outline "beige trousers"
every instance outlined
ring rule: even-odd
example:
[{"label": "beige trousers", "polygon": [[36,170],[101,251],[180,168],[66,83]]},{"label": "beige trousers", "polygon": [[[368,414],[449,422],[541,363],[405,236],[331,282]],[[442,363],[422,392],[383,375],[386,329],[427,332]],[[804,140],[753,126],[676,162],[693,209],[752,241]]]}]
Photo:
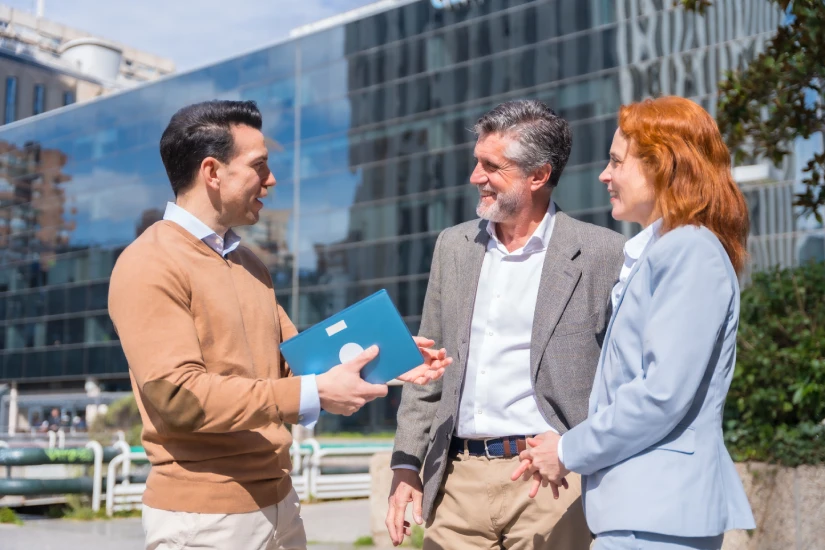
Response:
[{"label": "beige trousers", "polygon": [[466,452],[454,459],[449,459],[443,482],[436,499],[434,509],[428,521],[423,548],[427,550],[499,549],[526,550],[588,550],[591,543],[591,535],[585,521],[581,500],[581,484],[579,475],[571,473],[567,477],[569,490],[561,489],[559,501],[554,499],[550,488],[541,488],[535,499],[531,499],[528,494],[532,481],[511,481],[510,476],[520,463],[518,457],[492,459],[469,456]]},{"label": "beige trousers", "polygon": [[307,548],[306,536],[300,513],[300,500],[293,489],[282,502],[253,512],[238,514],[208,514],[166,511],[144,506],[142,517],[143,527],[146,537],[145,550],[181,550],[186,549],[215,550],[302,550]]}]

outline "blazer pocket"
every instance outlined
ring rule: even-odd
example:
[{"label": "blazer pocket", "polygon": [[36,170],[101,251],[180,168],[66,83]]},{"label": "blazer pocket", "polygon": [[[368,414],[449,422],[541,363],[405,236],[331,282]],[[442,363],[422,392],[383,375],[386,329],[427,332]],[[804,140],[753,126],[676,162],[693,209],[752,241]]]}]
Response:
[{"label": "blazer pocket", "polygon": [[570,322],[558,323],[552,335],[557,337],[567,335],[591,331],[593,331],[598,319],[598,313],[593,313],[586,320],[578,322]]},{"label": "blazer pocket", "polygon": [[654,448],[661,450],[677,452],[687,454],[693,454],[695,450],[695,439],[696,435],[695,428],[680,424]]}]

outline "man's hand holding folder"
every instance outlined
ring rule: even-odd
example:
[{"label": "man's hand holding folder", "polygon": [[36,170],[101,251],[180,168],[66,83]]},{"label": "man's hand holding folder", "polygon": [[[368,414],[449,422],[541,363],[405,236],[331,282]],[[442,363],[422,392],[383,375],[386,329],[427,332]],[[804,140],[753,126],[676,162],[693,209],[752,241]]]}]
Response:
[{"label": "man's hand holding folder", "polygon": [[[362,352],[352,360],[343,363],[316,377],[316,381],[322,409],[331,413],[348,416],[356,412],[367,403],[377,398],[386,396],[388,389],[387,384],[371,384],[362,379],[360,373],[364,366],[378,356],[379,352],[378,346],[373,345]],[[422,337],[413,337],[424,359],[424,363],[399,376],[399,380],[419,385],[423,385],[440,379],[443,375],[446,367],[452,363],[452,358],[447,357],[445,348],[438,350],[429,348],[436,342]]]}]

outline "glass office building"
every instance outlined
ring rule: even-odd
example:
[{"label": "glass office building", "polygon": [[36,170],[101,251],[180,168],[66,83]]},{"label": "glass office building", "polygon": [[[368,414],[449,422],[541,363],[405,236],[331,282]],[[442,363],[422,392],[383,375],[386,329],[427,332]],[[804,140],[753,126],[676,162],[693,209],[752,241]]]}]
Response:
[{"label": "glass office building", "polygon": [[[128,388],[127,364],[107,314],[108,277],[119,254],[142,230],[161,217],[166,202],[173,198],[158,152],[159,136],[173,113],[185,104],[214,98],[255,100],[262,111],[273,171],[278,182],[257,225],[239,230],[243,240],[271,269],[278,299],[302,329],[379,289],[386,288],[413,331],[418,326],[435,239],[442,229],[474,217],[478,194],[467,182],[474,163],[472,126],[482,113],[504,100],[527,97],[540,98],[573,124],[573,152],[554,198],[572,216],[630,234],[631,229],[611,220],[607,193],[597,178],[606,162],[619,105],[651,95],[674,94],[691,97],[713,112],[717,82],[725,70],[740,67],[761,49],[782,18],[767,0],[716,0],[705,17],[688,14],[668,0],[419,0],[384,2],[296,31],[291,38],[263,49],[86,104],[70,107],[0,128],[0,383],[16,382],[20,391],[79,388],[91,377],[113,391]],[[337,426],[343,429],[392,429],[399,390],[394,388],[390,396]]]}]

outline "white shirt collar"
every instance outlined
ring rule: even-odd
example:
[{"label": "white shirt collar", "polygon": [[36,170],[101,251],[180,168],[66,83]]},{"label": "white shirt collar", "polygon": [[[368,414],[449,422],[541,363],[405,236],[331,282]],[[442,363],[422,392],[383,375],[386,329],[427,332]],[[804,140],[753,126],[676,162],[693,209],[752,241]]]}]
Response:
[{"label": "white shirt collar", "polygon": [[238,247],[240,243],[240,238],[235,232],[230,229],[226,233],[225,238],[218,235],[208,226],[195,216],[183,208],[172,202],[168,202],[164,214],[163,219],[175,222],[196,237],[204,242],[219,254],[224,257]]},{"label": "white shirt collar", "polygon": [[[539,225],[527,242],[521,249],[511,252],[514,254],[525,252],[532,253],[547,249],[553,229],[555,220],[556,208],[554,203],[551,199],[546,213]],[[495,222],[489,221],[486,229],[491,238],[492,243],[497,247],[506,250],[497,236],[495,228],[496,226]]]},{"label": "white shirt collar", "polygon": [[626,242],[624,246],[624,253],[626,257],[637,261],[650,242],[656,240],[659,236],[661,227],[663,220],[659,218],[635,236]]}]

